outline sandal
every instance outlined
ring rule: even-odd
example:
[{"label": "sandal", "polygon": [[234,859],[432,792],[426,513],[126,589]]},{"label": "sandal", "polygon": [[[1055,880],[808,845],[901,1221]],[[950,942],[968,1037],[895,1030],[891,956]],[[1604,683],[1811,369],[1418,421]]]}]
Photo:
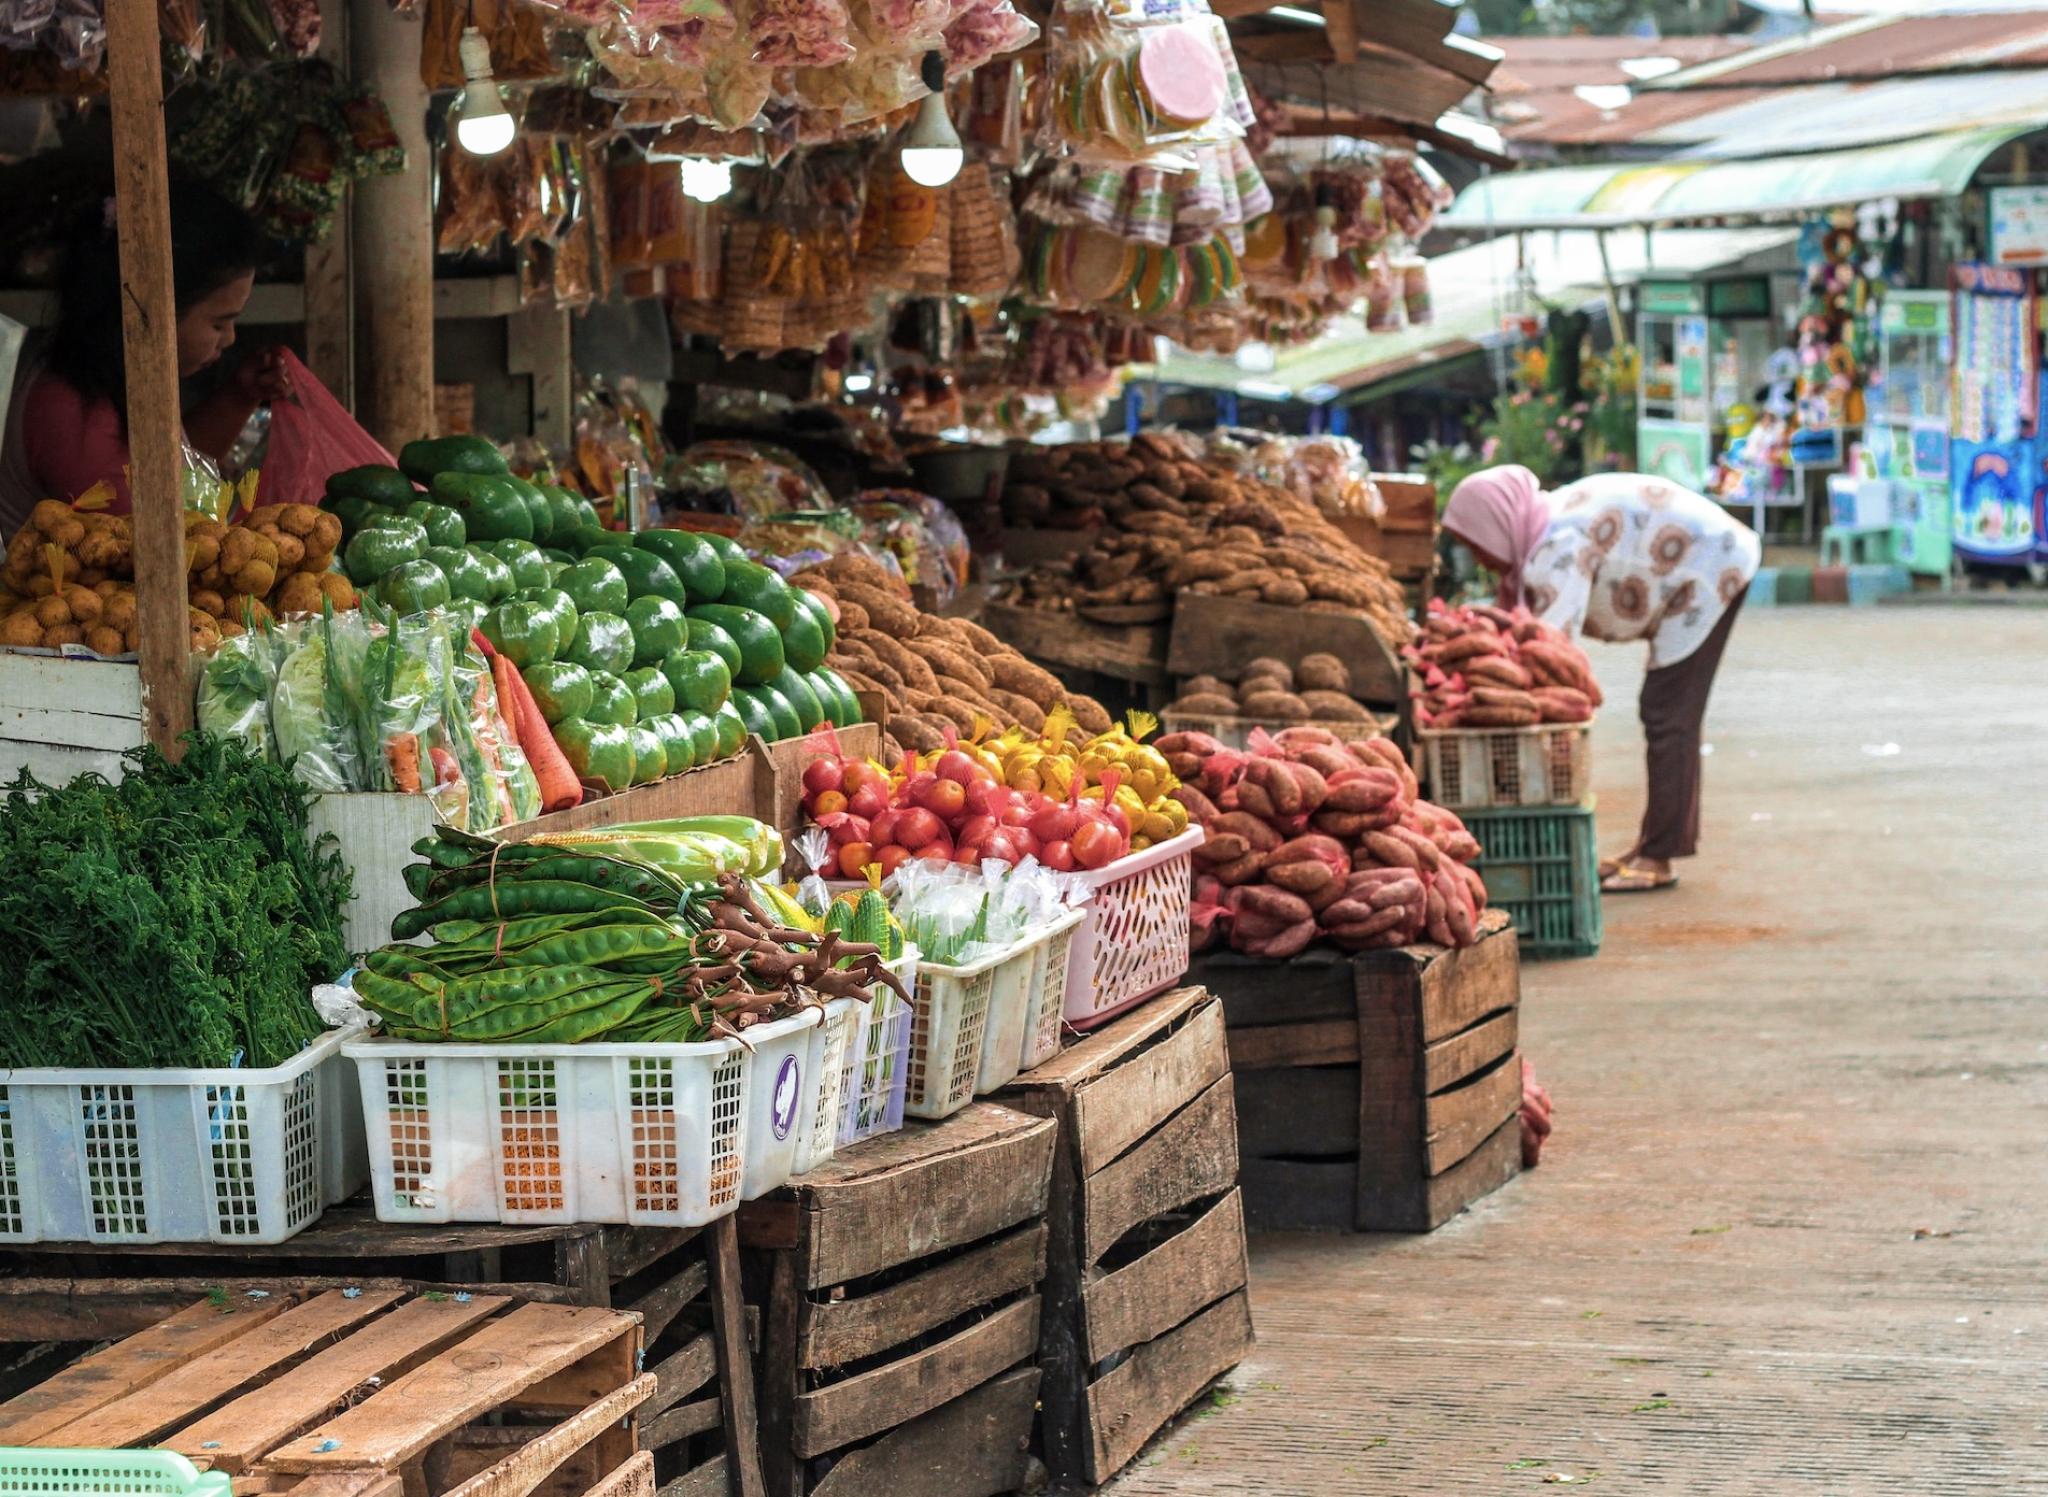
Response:
[{"label": "sandal", "polygon": [[1602,880],[1612,878],[1634,859],[1637,855],[1634,849],[1615,858],[1601,859],[1598,865],[1598,877]]},{"label": "sandal", "polygon": [[1603,894],[1623,894],[1658,891],[1675,888],[1679,881],[1676,874],[1658,875],[1650,869],[1632,866],[1618,866],[1614,872],[1603,877],[1599,885]]}]

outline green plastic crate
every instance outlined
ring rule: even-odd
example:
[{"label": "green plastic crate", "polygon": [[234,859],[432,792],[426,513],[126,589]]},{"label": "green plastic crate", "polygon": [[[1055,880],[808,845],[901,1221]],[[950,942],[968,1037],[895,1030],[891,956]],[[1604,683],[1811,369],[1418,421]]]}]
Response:
[{"label": "green plastic crate", "polygon": [[201,1472],[184,1456],[165,1450],[104,1450],[0,1447],[0,1497],[95,1497],[99,1494],[139,1494],[143,1497],[229,1497],[231,1482],[227,1472]]},{"label": "green plastic crate", "polygon": [[1490,904],[1511,915],[1523,955],[1535,957],[1593,956],[1600,949],[1602,930],[1594,808],[1580,807],[1460,812],[1483,852],[1475,866],[1486,882]]}]

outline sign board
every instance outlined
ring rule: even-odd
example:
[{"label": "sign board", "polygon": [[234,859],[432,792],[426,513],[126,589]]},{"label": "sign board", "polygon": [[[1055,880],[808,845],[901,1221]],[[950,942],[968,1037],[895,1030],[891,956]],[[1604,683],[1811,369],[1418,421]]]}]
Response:
[{"label": "sign board", "polygon": [[1697,313],[1705,310],[1702,289],[1698,284],[1688,281],[1646,281],[1640,283],[1638,290],[1638,308],[1641,312],[1667,315]]},{"label": "sign board", "polygon": [[1989,258],[1996,264],[2028,266],[2048,264],[2048,185],[1994,187],[1990,192]]},{"label": "sign board", "polygon": [[1771,308],[1771,290],[1768,276],[1734,278],[1710,283],[1707,288],[1707,311],[1715,317],[1763,317],[1769,315]]}]

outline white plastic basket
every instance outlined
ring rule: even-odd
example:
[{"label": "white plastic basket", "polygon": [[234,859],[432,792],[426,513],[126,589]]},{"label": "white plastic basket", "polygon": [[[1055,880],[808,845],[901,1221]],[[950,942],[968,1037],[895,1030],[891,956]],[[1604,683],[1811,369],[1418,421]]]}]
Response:
[{"label": "white plastic basket", "polygon": [[1085,908],[1072,910],[1049,928],[1035,949],[1032,975],[1028,988],[1028,1012],[1022,1036],[1019,1070],[1029,1070],[1053,1058],[1060,1051],[1064,1001],[1071,948],[1088,912]]},{"label": "white plastic basket", "polygon": [[815,1005],[791,1017],[746,1028],[741,1043],[748,1050],[750,1071],[741,1199],[754,1200],[785,1183],[796,1170],[797,1155],[803,1144],[806,1105],[814,1105],[817,1080],[812,1054],[814,1036],[825,1014]]},{"label": "white plastic basket", "polygon": [[1063,1011],[1066,1024],[1084,1030],[1167,988],[1185,974],[1189,963],[1189,923],[1192,885],[1191,852],[1206,836],[1198,825],[1141,852],[1133,853],[1097,871],[1082,875],[1097,892],[1075,934],[1069,957]]},{"label": "white plastic basket", "polygon": [[913,1006],[888,989],[869,1006],[848,1048],[842,1094],[838,1147],[843,1149],[861,1140],[899,1130],[903,1124]]},{"label": "white plastic basket", "polygon": [[103,1243],[209,1242],[262,1245],[285,1241],[360,1186],[367,1174],[358,1099],[342,1057],[343,1042],[361,1033],[360,1027],[325,1032],[291,1061],[264,1069],[0,1069],[0,1244],[83,1241]]},{"label": "white plastic basket", "polygon": [[1449,809],[1473,809],[1581,805],[1591,793],[1590,722],[1566,724],[1542,724],[1523,728],[1469,729],[1417,732],[1416,743],[1421,778],[1432,801]]},{"label": "white plastic basket", "polygon": [[740,1200],[751,1072],[747,1050],[728,1038],[689,1044],[483,1045],[360,1039],[343,1047],[358,1068],[375,1205],[380,1220],[416,1223],[471,1221],[542,1224],[585,1222],[681,1227],[701,1225],[731,1212]]},{"label": "white plastic basket", "polygon": [[794,1174],[801,1175],[831,1160],[836,1150],[841,1105],[848,1072],[848,1049],[858,1041],[868,1003],[855,997],[830,1000],[825,1006],[821,1023],[812,1031],[810,1076],[812,1081],[795,1157]]},{"label": "white plastic basket", "polygon": [[[905,1111],[912,1116],[933,1120],[945,1118],[967,1106],[975,1093],[984,1040],[997,987],[997,970],[1011,954],[999,953],[972,965],[956,967],[921,961],[917,972],[909,1046]],[[1021,1005],[1022,985],[1013,981],[1009,986]]]}]

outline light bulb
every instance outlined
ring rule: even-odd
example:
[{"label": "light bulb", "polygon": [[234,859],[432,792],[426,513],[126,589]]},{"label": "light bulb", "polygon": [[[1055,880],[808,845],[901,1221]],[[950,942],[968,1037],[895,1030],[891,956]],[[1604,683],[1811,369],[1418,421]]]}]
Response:
[{"label": "light bulb", "polygon": [[733,184],[733,172],[730,164],[725,161],[700,158],[685,158],[681,163],[681,181],[684,194],[692,200],[708,203],[721,199],[730,192]]},{"label": "light bulb", "polygon": [[964,150],[944,103],[944,59],[936,50],[926,54],[922,68],[923,79],[930,91],[921,103],[917,116],[901,140],[900,157],[903,168],[912,181],[930,188],[944,187],[957,176],[964,162]]},{"label": "light bulb", "polygon": [[465,27],[459,40],[458,50],[466,81],[455,129],[457,141],[464,150],[479,156],[495,155],[510,146],[516,133],[516,124],[506,108],[498,85],[493,76],[488,40],[474,27]]}]

